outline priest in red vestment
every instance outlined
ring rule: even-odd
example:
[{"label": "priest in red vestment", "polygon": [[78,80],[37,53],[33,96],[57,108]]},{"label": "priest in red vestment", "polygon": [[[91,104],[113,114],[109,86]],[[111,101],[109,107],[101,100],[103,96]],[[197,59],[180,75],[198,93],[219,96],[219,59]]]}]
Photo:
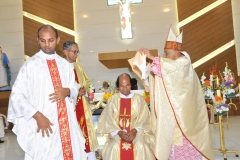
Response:
[{"label": "priest in red vestment", "polygon": [[63,51],[66,57],[66,60],[71,64],[75,74],[75,81],[81,86],[79,91],[78,98],[76,104],[76,111],[75,109],[77,120],[82,131],[84,138],[85,136],[86,141],[85,145],[87,154],[88,154],[88,160],[96,160],[95,151],[98,147],[98,143],[94,128],[92,121],[92,112],[90,108],[86,94],[88,92],[90,84],[90,81],[87,76],[82,67],[77,63],[75,63],[79,53],[79,49],[77,43],[70,41],[68,41],[63,44]]},{"label": "priest in red vestment", "polygon": [[154,139],[151,130],[151,122],[150,113],[147,105],[144,98],[141,95],[131,92],[131,77],[127,74],[121,74],[117,80],[116,85],[119,89],[120,93],[114,95],[108,99],[107,105],[104,109],[99,118],[98,133],[109,134],[109,137],[104,146],[102,155],[104,160],[155,160],[154,153],[153,155]]}]

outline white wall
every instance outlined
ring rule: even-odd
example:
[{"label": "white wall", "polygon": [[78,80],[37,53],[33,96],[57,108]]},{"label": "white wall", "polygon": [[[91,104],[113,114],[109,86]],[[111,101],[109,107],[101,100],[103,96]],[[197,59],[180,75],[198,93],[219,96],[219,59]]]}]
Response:
[{"label": "white wall", "polygon": [[237,64],[238,76],[240,76],[240,9],[239,11],[240,1],[238,0],[232,0],[231,3],[232,3],[232,7],[233,21],[234,32],[235,42],[236,56],[237,60]]},{"label": "white wall", "polygon": [[0,0],[0,45],[3,49],[3,52],[6,53],[10,61],[12,76],[11,84],[13,84],[15,80],[19,70],[24,61],[24,45],[23,26],[22,5],[22,0]]},{"label": "white wall", "polygon": [[[80,62],[90,79],[94,79],[94,85],[96,90],[101,87],[104,80],[108,80],[114,83],[118,75],[125,72],[130,74],[131,76],[136,77],[132,71],[126,68],[122,69],[107,69],[102,63],[98,61],[98,53],[106,52],[127,51],[137,50],[142,47],[159,50],[159,54],[162,54],[163,48],[168,30],[169,26],[172,24],[173,30],[177,31],[176,27],[178,21],[177,16],[177,8],[175,0],[143,0],[143,4],[132,4],[131,8],[132,10],[133,39],[121,40],[120,33],[119,6],[107,6],[107,0],[74,0],[74,10],[75,30],[77,34],[75,41],[79,44],[80,52]],[[169,10],[168,12],[164,12],[164,10]],[[140,80],[138,82],[140,85]]]}]

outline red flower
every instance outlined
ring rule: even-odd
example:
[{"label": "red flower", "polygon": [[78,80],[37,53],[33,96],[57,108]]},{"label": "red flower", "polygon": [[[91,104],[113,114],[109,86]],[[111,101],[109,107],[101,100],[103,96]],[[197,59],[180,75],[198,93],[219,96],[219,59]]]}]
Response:
[{"label": "red flower", "polygon": [[222,101],[222,97],[221,96],[217,96],[215,100],[218,101]]},{"label": "red flower", "polygon": [[210,86],[210,81],[209,80],[205,80],[205,84],[206,86]]},{"label": "red flower", "polygon": [[146,103],[149,103],[150,102],[150,98],[148,97],[145,98]]}]

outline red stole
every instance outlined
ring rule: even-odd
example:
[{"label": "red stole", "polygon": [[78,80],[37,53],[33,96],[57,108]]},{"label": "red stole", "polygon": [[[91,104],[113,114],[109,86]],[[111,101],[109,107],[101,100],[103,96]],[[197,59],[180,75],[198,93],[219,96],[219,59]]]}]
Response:
[{"label": "red stole", "polygon": [[[70,129],[69,126],[67,109],[65,100],[61,100],[63,101],[57,102],[58,116],[58,121],[59,125],[60,135],[62,146],[64,160],[73,160],[72,146],[71,143]],[[55,60],[47,60],[47,62],[54,89],[56,92],[56,88],[57,86],[62,87],[61,79],[59,74],[57,65]]]},{"label": "red stole", "polygon": [[[77,120],[79,124],[82,131],[83,135],[86,140],[85,147],[86,149],[84,150],[88,153],[89,152],[91,152],[89,141],[88,131],[85,115],[84,111],[84,107],[83,102],[81,97],[78,97],[78,99],[76,105],[76,114]],[[78,78],[76,72],[76,71],[74,68],[75,80],[78,84],[79,82]]]},{"label": "red stole", "polygon": [[[119,125],[122,130],[127,130],[125,131],[130,132],[132,128],[131,123],[131,98],[122,98],[120,99],[119,116]],[[120,160],[134,160],[134,147],[132,142],[127,142],[123,140],[121,140],[120,143]]]}]

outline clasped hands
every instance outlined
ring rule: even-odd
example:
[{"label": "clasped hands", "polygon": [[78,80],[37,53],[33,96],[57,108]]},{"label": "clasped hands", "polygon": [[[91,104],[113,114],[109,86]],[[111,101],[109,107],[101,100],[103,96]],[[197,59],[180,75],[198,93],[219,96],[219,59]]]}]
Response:
[{"label": "clasped hands", "polygon": [[123,131],[119,131],[118,134],[121,139],[127,142],[132,142],[136,136],[137,132],[137,130],[136,129],[132,129],[131,131],[127,133],[128,132]]}]

